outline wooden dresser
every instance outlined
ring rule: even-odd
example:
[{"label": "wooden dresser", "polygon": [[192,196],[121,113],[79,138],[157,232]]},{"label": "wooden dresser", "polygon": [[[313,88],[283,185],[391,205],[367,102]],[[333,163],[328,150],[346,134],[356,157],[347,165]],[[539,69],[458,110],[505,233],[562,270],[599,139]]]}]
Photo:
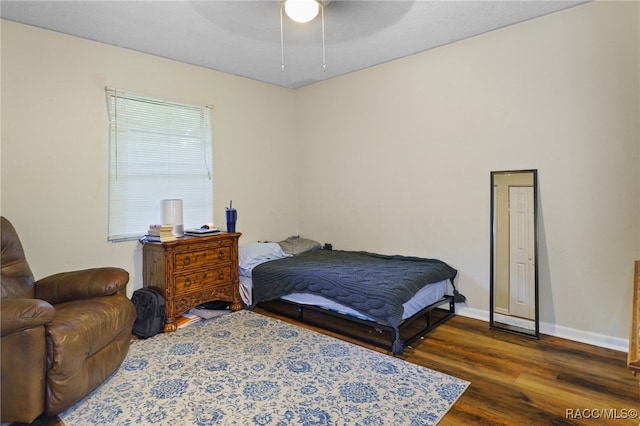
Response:
[{"label": "wooden dresser", "polygon": [[186,236],[171,242],[146,242],[143,247],[143,285],[157,290],[164,296],[166,307],[166,319],[164,332],[176,331],[176,318],[193,307],[208,301],[217,300],[230,302],[231,310],[240,310],[242,306],[239,291],[238,243],[240,233],[222,233],[213,235],[192,237]]},{"label": "wooden dresser", "polygon": [[634,375],[637,375],[640,370],[640,260],[635,261],[634,274],[633,296],[632,311],[631,325],[628,355],[628,368],[632,370]]}]

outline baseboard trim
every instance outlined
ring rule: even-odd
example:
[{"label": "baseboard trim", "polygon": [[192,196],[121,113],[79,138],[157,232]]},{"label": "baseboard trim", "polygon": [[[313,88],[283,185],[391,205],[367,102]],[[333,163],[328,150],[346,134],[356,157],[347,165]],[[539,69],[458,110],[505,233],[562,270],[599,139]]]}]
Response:
[{"label": "baseboard trim", "polygon": [[[629,340],[605,335],[571,328],[549,323],[540,322],[540,333],[579,342],[628,353]],[[466,307],[461,304],[456,304],[456,314],[463,316],[480,320],[489,323],[489,312],[473,308]]]}]

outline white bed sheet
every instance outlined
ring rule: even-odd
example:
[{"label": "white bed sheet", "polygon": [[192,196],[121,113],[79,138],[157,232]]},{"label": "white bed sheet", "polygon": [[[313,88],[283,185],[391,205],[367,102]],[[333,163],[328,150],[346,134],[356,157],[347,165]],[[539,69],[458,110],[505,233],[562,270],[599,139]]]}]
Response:
[{"label": "white bed sheet", "polygon": [[[403,320],[412,316],[427,306],[440,300],[446,293],[448,289],[449,279],[443,281],[425,286],[412,298],[404,304]],[[350,308],[326,298],[320,296],[307,293],[293,293],[282,297],[282,299],[297,303],[318,306],[360,318],[370,320],[370,318]],[[240,293],[244,303],[249,306],[253,303],[251,298],[253,285],[252,278],[240,275]]]}]

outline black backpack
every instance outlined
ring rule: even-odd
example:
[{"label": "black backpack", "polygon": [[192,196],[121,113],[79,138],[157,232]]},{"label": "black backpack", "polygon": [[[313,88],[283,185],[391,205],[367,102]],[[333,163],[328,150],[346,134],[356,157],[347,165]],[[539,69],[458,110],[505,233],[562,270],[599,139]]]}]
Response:
[{"label": "black backpack", "polygon": [[163,330],[165,322],[165,301],[162,295],[158,292],[150,288],[142,288],[134,291],[131,299],[137,311],[137,317],[133,326],[133,333],[140,338],[145,339],[154,336]]}]

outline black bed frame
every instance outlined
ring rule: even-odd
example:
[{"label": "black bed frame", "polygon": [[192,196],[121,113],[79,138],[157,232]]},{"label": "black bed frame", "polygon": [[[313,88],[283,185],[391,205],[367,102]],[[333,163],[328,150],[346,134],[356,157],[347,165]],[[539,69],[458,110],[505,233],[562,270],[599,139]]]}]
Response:
[{"label": "black bed frame", "polygon": [[[393,327],[373,321],[362,319],[317,306],[300,304],[280,299],[259,303],[258,306],[278,314],[352,338],[380,347],[392,352],[393,344],[396,339],[396,332]],[[402,321],[399,326],[399,337],[403,350],[413,342],[455,315],[454,296],[447,295],[438,301],[424,308],[413,316]]]}]

